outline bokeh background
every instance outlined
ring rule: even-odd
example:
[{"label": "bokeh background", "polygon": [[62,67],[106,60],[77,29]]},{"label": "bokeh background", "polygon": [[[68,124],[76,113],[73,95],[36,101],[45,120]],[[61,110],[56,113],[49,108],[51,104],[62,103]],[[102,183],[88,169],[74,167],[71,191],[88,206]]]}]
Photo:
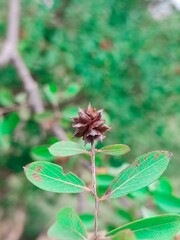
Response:
[{"label": "bokeh background", "polygon": [[[171,194],[178,196],[180,192],[179,174],[180,154],[180,0],[131,0],[127,1],[113,0],[36,0],[30,1],[20,0],[21,9],[19,13],[20,27],[17,48],[18,53],[21,57],[32,78],[38,85],[39,92],[43,107],[38,108],[39,100],[34,97],[34,106],[30,102],[26,84],[24,85],[19,69],[13,60],[0,65],[0,191],[0,240],[24,240],[45,239],[47,228],[54,221],[57,209],[66,206],[74,206],[82,214],[82,218],[91,230],[93,216],[87,210],[87,206],[92,205],[92,199],[86,196],[75,196],[51,194],[41,191],[28,182],[23,173],[23,166],[32,161],[41,160],[52,161],[63,165],[65,169],[73,171],[89,181],[89,176],[87,170],[83,168],[77,158],[69,159],[54,159],[48,154],[47,147],[61,138],[72,138],[73,131],[70,117],[77,115],[78,107],[85,108],[90,101],[95,108],[104,108],[104,117],[112,128],[104,142],[98,145],[103,146],[108,144],[123,143],[130,146],[132,152],[120,158],[97,159],[98,174],[106,174],[111,169],[119,168],[126,162],[131,162],[135,157],[148,151],[162,149],[172,151],[174,156],[167,170],[164,175],[163,186],[169,186]],[[111,216],[112,223],[102,222],[102,226],[119,226],[123,217],[123,222],[138,218],[139,213],[133,215],[132,209],[137,209],[145,198],[141,191],[133,204],[131,199],[127,200],[129,205],[126,212],[122,212],[121,203],[113,202],[114,209],[118,208],[119,216]],[[12,1],[0,0],[0,41],[1,53],[4,50],[9,23],[8,18],[9,8]],[[175,205],[177,209],[180,202],[176,197]],[[79,201],[82,206],[78,206]],[[104,182],[100,181],[101,186]]]}]

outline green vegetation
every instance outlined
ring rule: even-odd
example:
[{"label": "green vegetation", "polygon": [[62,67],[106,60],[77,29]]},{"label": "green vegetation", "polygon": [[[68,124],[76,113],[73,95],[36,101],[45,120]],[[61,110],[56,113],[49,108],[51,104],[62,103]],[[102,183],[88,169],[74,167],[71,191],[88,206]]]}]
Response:
[{"label": "green vegetation", "polygon": [[[24,212],[25,218],[22,222],[21,240],[37,240],[49,227],[55,219],[57,211],[61,208],[73,207],[80,216],[75,218],[79,224],[80,218],[88,232],[92,231],[94,218],[93,213],[93,197],[89,194],[59,194],[42,191],[28,182],[23,173],[23,167],[33,161],[31,167],[38,165],[38,161],[42,161],[44,165],[58,164],[62,179],[64,174],[72,172],[86,183],[90,184],[90,176],[88,168],[90,157],[85,153],[91,149],[88,143],[85,152],[82,141],[78,142],[81,147],[83,162],[79,155],[72,155],[68,149],[69,155],[59,156],[51,146],[60,140],[59,135],[65,140],[74,141],[71,118],[77,114],[78,106],[84,108],[90,102],[97,108],[103,107],[105,111],[103,115],[111,129],[104,141],[97,144],[96,162],[97,172],[97,192],[99,196],[103,196],[114,178],[136,157],[148,152],[160,149],[169,151],[173,153],[173,159],[162,177],[152,184],[134,192],[127,192],[128,196],[117,199],[110,199],[102,203],[99,215],[99,228],[111,231],[128,223],[145,217],[149,218],[162,214],[173,213],[176,220],[176,214],[180,213],[179,185],[180,123],[180,69],[179,65],[180,53],[179,42],[180,30],[179,26],[180,18],[179,12],[175,9],[171,15],[160,21],[154,20],[148,11],[148,7],[151,1],[131,0],[127,1],[103,0],[51,0],[26,1],[21,0],[21,7],[20,28],[18,50],[29,71],[33,78],[37,82],[43,104],[43,109],[30,106],[29,97],[18,71],[13,61],[0,67],[0,144],[1,148],[0,159],[0,226],[0,238],[6,239],[1,231],[4,225],[10,224],[9,219],[13,221],[19,208]],[[1,0],[0,15],[0,60],[8,27],[8,1]],[[119,156],[120,152],[129,152],[127,146],[123,145],[109,154],[111,147],[106,147],[116,143],[128,144],[131,150],[127,155]],[[165,169],[168,163],[166,158],[155,167]],[[129,232],[125,230],[128,239],[134,239],[133,229]],[[71,210],[67,210],[65,214],[76,214]],[[177,225],[172,225],[172,233]],[[15,221],[21,223],[19,216]],[[38,102],[34,97],[34,102],[37,106]],[[80,234],[85,234],[82,227]],[[119,236],[115,240],[122,237],[120,232]],[[164,217],[164,221],[170,221]]]}]

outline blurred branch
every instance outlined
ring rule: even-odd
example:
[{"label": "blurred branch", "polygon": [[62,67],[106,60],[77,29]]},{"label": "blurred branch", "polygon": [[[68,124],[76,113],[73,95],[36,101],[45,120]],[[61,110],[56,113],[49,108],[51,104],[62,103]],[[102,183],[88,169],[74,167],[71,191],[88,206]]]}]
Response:
[{"label": "blurred branch", "polygon": [[20,7],[20,0],[9,0],[8,20],[7,32],[6,41],[5,41],[3,50],[0,56],[0,67],[7,65],[12,59],[12,56],[15,51],[16,51],[18,42],[19,30],[19,25]]},{"label": "blurred branch", "polygon": [[29,98],[29,102],[32,107],[36,113],[40,113],[44,111],[44,107],[43,104],[38,87],[37,83],[35,82],[30,73],[23,60],[17,51],[16,50],[12,57],[12,60],[16,68],[21,80],[24,85],[25,90],[28,92]]},{"label": "blurred branch", "polygon": [[[29,103],[35,113],[40,113],[44,112],[45,109],[41,97],[38,85],[32,76],[24,61],[19,53],[18,48],[19,35],[20,13],[20,0],[9,0],[8,23],[7,35],[2,53],[0,55],[0,67],[4,67],[5,66],[11,62],[13,63],[17,71],[27,93],[28,93],[29,99]],[[53,124],[51,129],[54,134],[59,138],[65,140],[69,139],[68,138],[66,134],[62,128],[56,123]]]},{"label": "blurred branch", "polygon": [[27,103],[23,103],[25,104],[10,106],[12,107],[4,107],[0,108],[0,117],[4,115],[12,112],[17,111],[22,108],[27,107],[30,105]]},{"label": "blurred branch", "polygon": [[[0,67],[3,67],[12,62],[15,67],[20,78],[29,97],[29,105],[31,106],[35,113],[40,113],[44,112],[45,108],[42,101],[38,85],[32,76],[18,50],[19,33],[20,15],[20,0],[9,0],[8,24],[7,36],[5,41],[3,50],[0,56]],[[64,130],[59,126],[57,122],[56,122],[51,125],[51,130],[58,138],[63,140],[67,140],[68,138]],[[83,204],[83,197],[80,193],[78,201],[79,207],[78,205],[79,210],[82,210]],[[20,234],[14,239],[10,231],[8,239],[15,240],[20,238]],[[44,239],[48,239],[41,232],[38,239],[40,240]],[[21,234],[22,229],[18,230]],[[57,114],[57,112],[54,113]],[[19,220],[16,221],[19,222]]]},{"label": "blurred branch", "polygon": [[15,213],[14,213],[12,218],[10,219],[0,221],[0,227],[1,225],[0,232],[0,239],[11,240],[18,240],[20,239],[23,232],[26,219],[26,217],[25,210],[20,208],[21,209],[17,209]]}]

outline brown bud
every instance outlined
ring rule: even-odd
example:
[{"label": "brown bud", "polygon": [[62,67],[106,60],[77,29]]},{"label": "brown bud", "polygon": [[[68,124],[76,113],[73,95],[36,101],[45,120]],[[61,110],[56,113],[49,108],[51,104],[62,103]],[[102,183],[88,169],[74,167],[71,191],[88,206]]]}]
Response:
[{"label": "brown bud", "polygon": [[73,117],[73,122],[74,122],[72,126],[76,129],[76,132],[74,133],[74,137],[80,138],[81,136],[85,142],[85,144],[88,143],[92,143],[97,140],[98,141],[102,141],[105,137],[105,133],[110,130],[110,127],[109,127],[105,125],[105,121],[106,120],[102,119],[102,114],[103,110],[98,110],[98,111],[89,104],[87,108],[83,110],[81,109],[79,109],[78,114],[80,116],[76,117]]}]

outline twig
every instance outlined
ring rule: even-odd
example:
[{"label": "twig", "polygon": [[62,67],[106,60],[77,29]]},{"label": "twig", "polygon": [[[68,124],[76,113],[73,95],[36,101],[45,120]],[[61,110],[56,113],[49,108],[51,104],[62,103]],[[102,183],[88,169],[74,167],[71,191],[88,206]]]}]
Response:
[{"label": "twig", "polygon": [[24,103],[20,105],[14,105],[10,107],[4,107],[0,108],[0,116],[13,112],[25,107],[26,107],[30,104]]},{"label": "twig", "polygon": [[98,219],[99,203],[99,199],[97,195],[96,178],[96,174],[95,157],[95,146],[94,142],[92,142],[91,147],[91,156],[92,172],[92,189],[94,197],[95,204],[94,217],[95,218],[94,221],[94,240],[98,240]]},{"label": "twig", "polygon": [[15,51],[12,57],[12,60],[17,71],[23,84],[25,89],[28,93],[29,97],[29,102],[32,107],[36,113],[42,113],[44,110],[43,102],[42,101],[37,84],[32,77],[28,69],[23,61],[21,57],[17,51]]}]

